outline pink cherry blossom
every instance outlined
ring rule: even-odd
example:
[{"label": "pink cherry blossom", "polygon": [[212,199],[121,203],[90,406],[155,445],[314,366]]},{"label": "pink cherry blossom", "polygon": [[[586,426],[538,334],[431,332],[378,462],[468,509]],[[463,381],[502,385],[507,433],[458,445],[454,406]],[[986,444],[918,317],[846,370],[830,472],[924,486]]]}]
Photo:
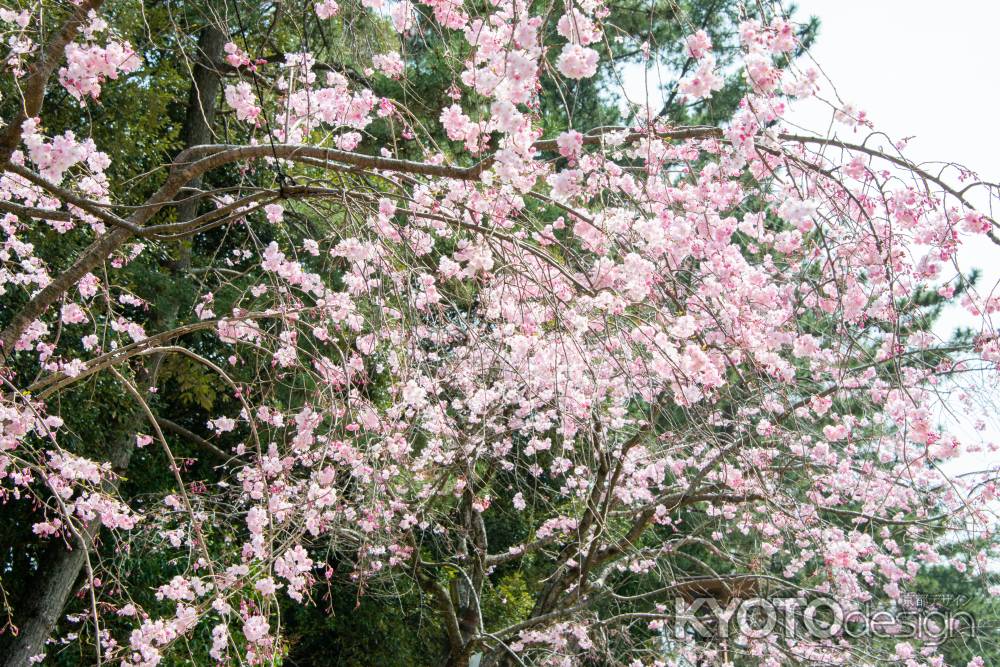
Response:
[{"label": "pink cherry blossom", "polygon": [[226,102],[234,109],[239,120],[256,122],[262,111],[258,104],[253,90],[249,82],[244,81],[234,85],[228,85],[225,90],[225,96]]},{"label": "pink cherry blossom", "polygon": [[706,55],[712,48],[712,43],[708,34],[704,30],[700,30],[695,33],[687,37],[685,43],[687,48],[687,52],[689,56],[696,59],[700,59]]},{"label": "pink cherry blossom", "polygon": [[398,78],[403,75],[404,65],[403,60],[398,52],[391,52],[384,54],[378,54],[373,57],[373,63],[376,69],[391,78]]},{"label": "pink cherry blossom", "polygon": [[314,5],[316,15],[321,19],[330,19],[337,15],[339,11],[339,4],[334,0],[322,0]]},{"label": "pink cherry blossom", "polygon": [[68,92],[79,101],[88,96],[95,99],[100,95],[102,83],[109,79],[117,79],[120,73],[129,73],[136,70],[141,64],[138,57],[129,44],[111,41],[105,46],[91,45],[83,46],[74,42],[66,46],[67,65],[59,69],[59,79]]},{"label": "pink cherry blossom", "polygon": [[564,76],[574,79],[588,78],[596,74],[599,58],[599,54],[593,49],[574,43],[569,43],[564,46],[557,60],[557,67]]},{"label": "pink cherry blossom", "polygon": [[557,23],[558,33],[575,44],[585,46],[601,40],[602,32],[596,26],[593,20],[577,8],[573,8],[570,12],[562,16]]},{"label": "pink cherry blossom", "polygon": [[716,66],[715,59],[711,54],[707,54],[700,60],[697,68],[693,74],[680,82],[679,91],[696,99],[708,98],[712,93],[722,89],[723,79],[715,73]]}]

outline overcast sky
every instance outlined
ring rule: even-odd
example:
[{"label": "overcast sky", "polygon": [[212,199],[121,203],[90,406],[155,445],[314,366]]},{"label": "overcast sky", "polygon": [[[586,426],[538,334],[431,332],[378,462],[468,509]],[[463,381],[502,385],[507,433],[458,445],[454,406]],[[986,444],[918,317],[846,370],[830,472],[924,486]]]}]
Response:
[{"label": "overcast sky", "polygon": [[821,21],[821,33],[811,53],[836,85],[842,98],[867,110],[875,124],[895,136],[915,136],[908,150],[917,159],[951,159],[978,171],[983,178],[995,182],[1000,180],[1000,134],[997,130],[1000,101],[1000,40],[995,29],[1000,21],[1000,3],[989,0],[799,0],[799,15],[817,15]]}]

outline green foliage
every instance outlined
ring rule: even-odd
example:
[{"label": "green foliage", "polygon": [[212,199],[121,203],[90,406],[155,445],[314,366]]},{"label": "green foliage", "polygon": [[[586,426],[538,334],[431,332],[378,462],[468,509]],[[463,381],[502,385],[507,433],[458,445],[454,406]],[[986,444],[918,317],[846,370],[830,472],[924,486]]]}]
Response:
[{"label": "green foliage", "polygon": [[303,667],[324,667],[331,665],[346,667],[366,667],[372,665],[398,665],[431,666],[439,663],[445,647],[442,642],[443,630],[438,626],[433,613],[427,608],[428,600],[415,590],[383,592],[379,595],[367,594],[347,585],[332,582],[318,586],[316,604],[312,606],[288,605],[284,615],[289,646],[288,664]]},{"label": "green foliage", "polygon": [[942,643],[942,654],[946,659],[946,664],[964,666],[975,656],[981,656],[987,665],[1000,664],[1000,603],[990,591],[1000,580],[992,566],[987,566],[987,572],[981,572],[970,563],[974,554],[984,546],[976,540],[957,540],[949,543],[942,551],[946,555],[963,560],[969,565],[968,569],[930,565],[920,571],[909,589],[913,600],[930,619],[938,620],[931,612],[936,611],[959,621]]},{"label": "green foliage", "polygon": [[203,365],[183,356],[169,356],[162,365],[160,371],[160,377],[167,386],[167,391],[173,390],[180,405],[185,407],[196,406],[207,412],[211,411],[218,395],[223,386],[222,380],[213,372]]}]

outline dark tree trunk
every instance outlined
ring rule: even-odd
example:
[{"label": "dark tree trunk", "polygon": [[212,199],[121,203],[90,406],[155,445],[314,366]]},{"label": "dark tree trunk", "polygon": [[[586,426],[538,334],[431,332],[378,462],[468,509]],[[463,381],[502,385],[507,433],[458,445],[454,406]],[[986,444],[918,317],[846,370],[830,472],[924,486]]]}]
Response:
[{"label": "dark tree trunk", "polygon": [[[181,135],[185,149],[204,144],[210,143],[213,137],[212,127],[216,113],[218,95],[221,83],[221,72],[217,69],[221,66],[224,46],[228,38],[225,33],[211,24],[202,30],[198,45],[198,60],[193,70],[193,84],[190,89],[186,115]],[[177,207],[177,219],[181,222],[193,219],[196,215],[200,199],[185,198],[187,193],[181,193],[182,200]],[[189,188],[199,188],[203,179],[199,176],[188,184]]]},{"label": "dark tree trunk", "polygon": [[[26,667],[31,657],[44,652],[46,642],[56,625],[70,596],[77,587],[77,581],[86,563],[88,551],[93,548],[101,526],[98,519],[83,526],[71,549],[67,549],[63,543],[55,542],[47,549],[30,586],[25,590],[22,610],[23,618],[17,622],[18,633],[7,654],[2,657],[2,667]],[[133,449],[131,438],[123,436],[116,441],[109,456],[114,472],[121,474],[127,467]],[[108,490],[112,490],[114,485],[109,483]]]},{"label": "dark tree trunk", "polygon": [[76,583],[85,561],[85,550],[78,545],[70,551],[60,542],[50,546],[36,576],[37,586],[33,586],[27,593],[24,608],[20,610],[24,617],[18,624],[19,632],[9,652],[3,659],[5,667],[20,667],[28,664],[31,657],[44,651],[44,644],[55,625],[72,591],[76,589]]}]

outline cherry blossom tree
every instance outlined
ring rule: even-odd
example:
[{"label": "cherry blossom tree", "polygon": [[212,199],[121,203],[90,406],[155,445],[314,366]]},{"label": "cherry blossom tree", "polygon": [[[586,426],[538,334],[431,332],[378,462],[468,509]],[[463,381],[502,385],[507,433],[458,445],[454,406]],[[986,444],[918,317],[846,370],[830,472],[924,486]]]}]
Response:
[{"label": "cherry blossom tree", "polygon": [[[715,125],[679,125],[653,107],[640,109],[628,125],[547,128],[538,96],[593,78],[620,34],[602,0],[563,4],[421,0],[220,5],[198,34],[181,149],[162,165],[154,154],[118,186],[109,176],[121,147],[46,128],[45,94],[56,89],[83,115],[100,105],[105,87],[151,86],[142,57],[119,33],[126,16],[116,3],[84,0],[74,3],[28,3],[0,10],[10,79],[0,141],[4,308],[0,336],[0,479],[6,501],[31,500],[34,533],[52,546],[52,558],[37,568],[37,594],[3,665],[42,661],[62,643],[80,643],[94,664],[158,665],[202,640],[220,664],[279,664],[289,649],[288,606],[317,604],[325,585],[345,579],[366,597],[418,596],[440,638],[443,665],[670,664],[943,664],[934,642],[751,635],[667,645],[681,598],[754,594],[833,597],[847,607],[899,599],[923,565],[950,564],[985,573],[994,555],[995,470],[949,473],[949,462],[984,451],[941,426],[935,416],[944,392],[966,378],[980,378],[983,394],[964,389],[963,402],[988,401],[1000,350],[991,320],[999,297],[976,289],[957,257],[962,244],[998,242],[995,221],[971,204],[994,194],[966,170],[916,165],[852,106],[831,102],[834,132],[794,130],[784,119],[790,106],[822,89],[819,71],[796,58],[800,33],[779,4],[748,5],[733,30],[739,46],[722,59],[706,28],[685,24],[685,62],[672,89],[685,105],[707,104],[735,76],[746,91],[733,118]],[[83,449],[65,424],[74,391],[108,382],[129,407],[130,436]],[[354,59],[361,71],[321,61],[303,25],[349,20],[392,36]],[[197,370],[225,400],[194,430],[160,410],[179,363]],[[421,39],[439,46],[453,74],[429,114],[406,84],[423,60],[409,47]],[[954,300],[981,323],[974,333],[942,341],[925,324],[940,300]],[[192,299],[144,300],[130,270],[159,256],[160,278],[195,290]],[[151,451],[173,484],[170,493],[124,493],[132,460]],[[122,561],[166,553],[157,582],[133,582]],[[971,535],[979,547],[963,560],[941,555],[941,539]],[[532,574],[515,605],[497,592],[514,571]],[[75,594],[84,604],[69,635],[53,632]],[[211,464],[209,484],[180,451],[182,441]],[[267,39],[247,40],[250,20],[264,22]],[[371,81],[394,82],[396,95],[375,94]]]}]

